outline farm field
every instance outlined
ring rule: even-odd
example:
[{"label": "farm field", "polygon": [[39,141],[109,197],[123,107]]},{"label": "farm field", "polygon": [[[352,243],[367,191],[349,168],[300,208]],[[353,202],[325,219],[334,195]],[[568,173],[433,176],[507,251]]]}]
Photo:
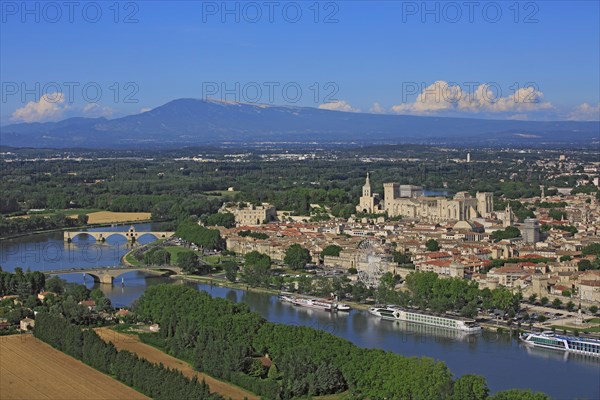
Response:
[{"label": "farm field", "polygon": [[88,220],[88,224],[113,223],[125,222],[138,221],[145,221],[151,219],[151,213],[141,212],[120,212],[102,211],[87,214],[89,219]]},{"label": "farm field", "polygon": [[4,400],[15,399],[26,399],[30,400],[49,399],[148,399],[144,395],[108,376],[34,338],[32,335],[13,335],[0,337],[0,399]]},{"label": "farm field", "polygon": [[221,394],[224,398],[241,399],[246,397],[250,400],[259,400],[260,397],[234,385],[218,380],[208,375],[196,371],[187,363],[169,355],[156,348],[141,342],[136,335],[121,333],[115,331],[108,328],[98,328],[94,329],[103,340],[112,342],[118,350],[128,350],[149,361],[157,364],[162,363],[165,367],[179,370],[186,376],[190,378],[195,376],[200,380],[204,379],[209,386],[211,392],[215,392]]}]

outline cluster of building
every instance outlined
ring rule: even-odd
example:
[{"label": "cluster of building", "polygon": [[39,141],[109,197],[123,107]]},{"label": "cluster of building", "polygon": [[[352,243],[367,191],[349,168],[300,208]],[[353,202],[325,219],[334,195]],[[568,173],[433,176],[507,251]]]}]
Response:
[{"label": "cluster of building", "polygon": [[[404,276],[413,271],[431,271],[443,277],[461,277],[478,281],[481,287],[495,288],[501,286],[520,291],[525,295],[535,294],[540,297],[570,297],[584,303],[600,302],[600,271],[578,271],[578,262],[585,258],[581,253],[582,248],[592,243],[600,243],[600,206],[593,195],[580,194],[520,199],[524,202],[565,202],[566,219],[558,221],[549,216],[551,209],[537,207],[535,216],[519,223],[509,206],[504,211],[494,211],[492,193],[477,193],[474,198],[463,192],[456,194],[452,199],[424,196],[422,187],[408,185],[384,184],[385,195],[383,199],[372,193],[368,176],[356,211],[367,213],[365,217],[354,217],[347,220],[333,219],[328,221],[311,223],[297,216],[294,222],[280,218],[282,214],[269,204],[253,205],[248,204],[224,206],[223,211],[232,212],[236,217],[237,227],[229,229],[221,228],[221,233],[226,239],[228,249],[242,255],[255,250],[268,255],[276,262],[283,262],[286,250],[293,244],[299,244],[310,251],[313,263],[322,264],[325,268],[364,269],[371,267],[365,255],[364,242],[368,241],[378,255],[377,262],[379,269]],[[521,232],[520,237],[496,241],[492,239],[493,232],[504,229],[508,226],[516,226]],[[409,253],[413,265],[402,266],[393,261],[393,253]],[[237,235],[240,231],[248,229],[265,233],[269,238],[263,239]],[[339,255],[321,257],[321,253],[329,244],[341,247]],[[434,238],[441,248],[436,251],[427,251],[426,242]],[[492,259],[508,260],[502,267],[493,268]],[[562,230],[566,224],[577,228],[577,233]],[[402,216],[399,220],[378,216],[384,210],[389,217]],[[595,256],[588,256],[594,262]]]},{"label": "cluster of building", "polygon": [[478,218],[488,218],[494,210],[493,193],[487,192],[478,192],[474,198],[466,192],[459,192],[453,198],[424,196],[423,187],[411,185],[400,185],[396,183],[384,183],[384,198],[380,199],[379,195],[372,192],[369,176],[367,172],[366,181],[362,189],[362,195],[356,208],[357,212],[368,213],[379,213],[386,212],[389,217],[398,217],[411,218],[429,222],[441,222],[450,220],[463,221]]}]

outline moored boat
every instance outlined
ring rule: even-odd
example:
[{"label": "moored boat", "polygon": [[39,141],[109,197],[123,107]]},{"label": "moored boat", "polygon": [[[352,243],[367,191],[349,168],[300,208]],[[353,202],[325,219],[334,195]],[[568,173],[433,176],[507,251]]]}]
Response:
[{"label": "moored boat", "polygon": [[600,357],[600,340],[568,336],[557,335],[550,331],[540,333],[528,332],[521,334],[520,339],[525,343],[532,346],[563,351],[592,356]]},{"label": "moored boat", "polygon": [[328,311],[332,311],[336,309],[336,304],[332,302],[324,300],[311,298],[294,298],[292,303],[297,306],[305,307],[317,309]]},{"label": "moored boat", "polygon": [[283,294],[283,293],[278,296],[278,297],[280,301],[287,302],[294,302],[292,301],[296,298],[295,297],[289,294]]},{"label": "moored boat", "polygon": [[444,315],[431,314],[412,310],[406,310],[398,307],[388,306],[383,306],[379,307],[371,307],[368,312],[383,319],[403,321],[435,326],[450,329],[459,330],[468,333],[477,333],[481,332],[481,328],[475,320],[463,318],[456,318]]}]

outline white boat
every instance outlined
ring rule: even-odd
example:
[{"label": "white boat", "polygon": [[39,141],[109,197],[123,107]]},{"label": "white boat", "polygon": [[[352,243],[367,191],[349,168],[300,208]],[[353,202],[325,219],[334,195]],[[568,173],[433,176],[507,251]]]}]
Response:
[{"label": "white boat", "polygon": [[481,332],[481,328],[475,320],[463,318],[455,318],[447,316],[413,311],[391,306],[383,306],[379,307],[373,307],[369,309],[369,313],[388,320],[396,320],[428,325],[457,330],[468,333],[477,333]]},{"label": "white boat", "polygon": [[294,296],[287,294],[280,294],[278,297],[280,301],[285,302],[293,302],[295,298]]},{"label": "white boat", "polygon": [[521,334],[520,339],[525,343],[532,346],[545,348],[564,351],[591,356],[600,357],[600,340],[583,338],[577,337],[556,335],[550,331],[539,333],[528,332]]},{"label": "white boat", "polygon": [[351,307],[345,304],[337,303],[336,306],[337,311],[349,312],[351,309]]},{"label": "white boat", "polygon": [[327,311],[333,311],[336,307],[335,303],[323,300],[310,298],[294,298],[292,302],[294,305],[304,307],[319,309]]}]

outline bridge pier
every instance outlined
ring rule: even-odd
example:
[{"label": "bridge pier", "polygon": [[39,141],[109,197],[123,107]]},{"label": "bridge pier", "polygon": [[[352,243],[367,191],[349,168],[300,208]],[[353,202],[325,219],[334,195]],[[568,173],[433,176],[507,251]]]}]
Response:
[{"label": "bridge pier", "polygon": [[99,276],[101,285],[102,284],[108,284],[112,285],[114,277],[108,274],[103,274]]}]

